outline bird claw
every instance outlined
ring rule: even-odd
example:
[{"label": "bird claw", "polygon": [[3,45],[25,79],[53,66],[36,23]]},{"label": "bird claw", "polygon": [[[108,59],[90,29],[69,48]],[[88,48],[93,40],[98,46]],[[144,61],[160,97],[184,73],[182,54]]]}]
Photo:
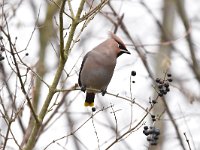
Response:
[{"label": "bird claw", "polygon": [[83,85],[81,88],[81,92],[82,90],[85,94],[86,89],[85,85],[84,87]]},{"label": "bird claw", "polygon": [[107,89],[101,91],[102,95],[103,97],[107,91],[105,90]]}]

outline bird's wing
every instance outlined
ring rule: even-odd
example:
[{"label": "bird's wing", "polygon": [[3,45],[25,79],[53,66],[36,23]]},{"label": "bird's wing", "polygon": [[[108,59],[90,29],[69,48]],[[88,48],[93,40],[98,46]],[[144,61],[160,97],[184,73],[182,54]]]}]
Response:
[{"label": "bird's wing", "polygon": [[88,53],[84,56],[81,66],[79,73],[78,83],[81,88],[82,86],[81,79],[80,75],[81,77],[81,72],[83,68],[85,62],[88,56]]}]

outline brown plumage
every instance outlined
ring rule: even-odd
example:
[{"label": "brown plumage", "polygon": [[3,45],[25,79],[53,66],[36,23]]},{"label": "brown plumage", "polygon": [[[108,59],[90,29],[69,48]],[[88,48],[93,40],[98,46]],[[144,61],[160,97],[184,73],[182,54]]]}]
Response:
[{"label": "brown plumage", "polygon": [[[112,33],[110,33],[110,38],[106,40],[87,53],[84,58],[80,69],[78,82],[80,87],[81,87],[82,91],[86,92],[85,106],[93,106],[94,104],[95,92],[96,94],[98,89],[99,90],[103,93],[101,94],[104,95],[106,91],[108,85],[113,75],[114,69],[116,64],[116,60],[121,54],[125,53],[130,54],[130,53],[126,48],[125,44],[123,43],[121,39]],[[89,87],[90,90],[88,90]]]}]

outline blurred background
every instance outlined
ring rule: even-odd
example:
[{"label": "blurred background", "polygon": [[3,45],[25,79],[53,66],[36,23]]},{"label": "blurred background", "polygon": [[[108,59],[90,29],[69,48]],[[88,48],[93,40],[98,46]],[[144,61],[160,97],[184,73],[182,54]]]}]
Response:
[{"label": "blurred background", "polygon": [[[86,0],[81,14],[82,20],[76,28],[65,65],[57,87],[57,91],[51,100],[36,139],[35,150],[49,149],[65,150],[81,150],[110,149],[115,150],[119,149],[130,150],[166,150],[170,149],[183,150],[200,150],[200,124],[200,102],[200,55],[199,30],[200,19],[199,15],[200,7],[200,1],[194,0]],[[40,113],[49,92],[49,87],[53,82],[59,62],[60,54],[59,16],[62,0],[0,0],[0,7],[0,107],[0,149],[12,150],[21,149],[27,142],[34,127],[34,119],[27,101],[28,95],[36,114]],[[104,96],[97,94],[95,101],[95,112],[89,107],[84,107],[85,93],[77,90],[78,76],[82,60],[85,54],[100,43],[109,38],[108,31],[113,32],[123,40],[131,55],[123,55],[118,58],[114,74],[107,90],[108,94]],[[66,0],[63,16],[63,29],[64,45],[67,43],[72,25],[72,18],[77,12],[81,1],[73,0]],[[144,126],[153,127],[159,130],[160,134],[156,140],[156,146],[147,140],[147,136],[143,134]],[[170,91],[160,96],[160,86],[165,84],[156,82],[157,78],[164,82],[169,83]],[[134,70],[136,75],[131,75]]]}]

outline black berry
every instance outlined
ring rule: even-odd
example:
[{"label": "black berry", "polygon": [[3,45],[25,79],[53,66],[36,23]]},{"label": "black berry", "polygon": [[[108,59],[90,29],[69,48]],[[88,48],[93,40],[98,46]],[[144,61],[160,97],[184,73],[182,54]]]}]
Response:
[{"label": "black berry", "polygon": [[160,89],[162,89],[163,85],[161,84],[159,84],[158,87]]},{"label": "black berry", "polygon": [[147,141],[152,141],[153,140],[151,136],[148,136],[147,139]]},{"label": "black berry", "polygon": [[166,88],[166,91],[169,92],[171,90],[168,88]]},{"label": "black berry", "polygon": [[136,74],[136,71],[132,71],[131,74],[133,76],[137,75]]},{"label": "black berry", "polygon": [[148,126],[144,126],[144,130],[147,130],[148,128]]},{"label": "black berry", "polygon": [[150,134],[148,130],[143,130],[143,133],[147,136]]},{"label": "black berry", "polygon": [[96,108],[94,107],[92,107],[92,112],[95,112],[96,110]]},{"label": "black berry", "polygon": [[157,103],[156,100],[152,100],[152,103],[155,104]]},{"label": "black berry", "polygon": [[163,90],[163,94],[166,95],[167,93],[166,89],[164,92]]},{"label": "black berry", "polygon": [[166,80],[170,81],[168,82],[172,82],[174,80],[170,78]]},{"label": "black berry", "polygon": [[169,73],[166,75],[169,77],[173,76]]},{"label": "black berry", "polygon": [[156,82],[159,83],[160,81],[160,79],[158,78],[156,78]]},{"label": "black berry", "polygon": [[157,145],[157,141],[155,140],[154,140],[149,143],[152,145]]},{"label": "black berry", "polygon": [[154,131],[155,135],[159,136],[157,135],[160,135],[160,130],[157,128],[156,127]]},{"label": "black berry", "polygon": [[154,136],[154,139],[157,140],[160,138],[158,136]]},{"label": "black berry", "polygon": [[165,83],[164,84],[165,87],[169,87],[169,83],[167,82]]}]

